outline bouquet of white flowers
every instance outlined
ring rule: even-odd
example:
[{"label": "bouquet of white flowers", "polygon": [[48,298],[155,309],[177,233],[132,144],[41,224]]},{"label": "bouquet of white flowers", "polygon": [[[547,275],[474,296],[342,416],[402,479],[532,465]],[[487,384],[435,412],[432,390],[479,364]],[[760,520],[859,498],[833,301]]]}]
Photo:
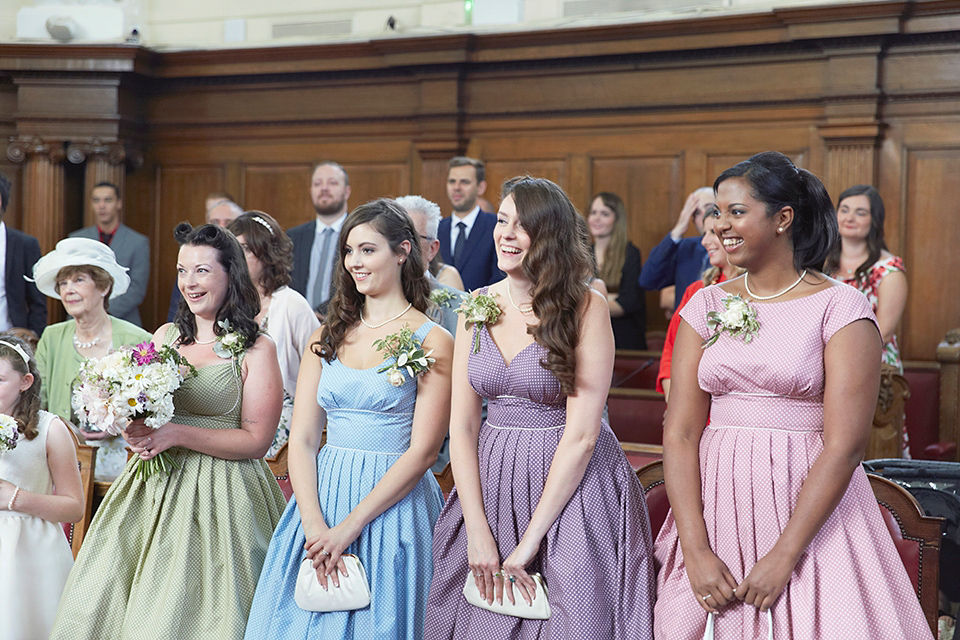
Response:
[{"label": "bouquet of white flowers", "polygon": [[[79,383],[73,390],[72,405],[80,419],[98,429],[116,436],[126,429],[130,420],[142,418],[147,426],[155,429],[169,422],[174,413],[173,394],[185,378],[181,368],[186,367],[191,375],[196,375],[196,369],[168,344],[157,350],[151,342],[145,342],[134,347],[126,346],[114,351],[99,359],[87,359],[80,365]],[[136,473],[142,481],[160,470],[168,474],[174,465],[164,451],[149,461],[139,460]]]},{"label": "bouquet of white flowers", "polygon": [[19,435],[19,428],[15,418],[5,414],[0,414],[0,455],[4,452],[9,451],[15,448]]}]

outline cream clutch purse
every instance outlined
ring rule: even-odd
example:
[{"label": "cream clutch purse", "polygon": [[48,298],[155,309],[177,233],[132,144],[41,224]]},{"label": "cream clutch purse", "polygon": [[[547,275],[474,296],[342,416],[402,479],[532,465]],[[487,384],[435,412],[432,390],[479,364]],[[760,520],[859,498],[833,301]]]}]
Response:
[{"label": "cream clutch purse", "polygon": [[306,558],[301,563],[295,587],[294,597],[296,605],[302,609],[314,612],[344,611],[364,608],[370,604],[370,590],[364,569],[357,556],[345,553],[342,557],[348,576],[339,575],[340,587],[335,587],[328,576],[328,587],[325,591],[320,584],[311,560]]},{"label": "cream clutch purse", "polygon": [[481,596],[473,576],[469,571],[463,590],[464,597],[469,604],[500,614],[529,619],[539,619],[544,620],[550,618],[550,606],[548,601],[546,584],[540,574],[529,574],[536,584],[535,596],[531,605],[527,605],[520,592],[513,583],[505,582],[504,590],[509,588],[514,590],[515,604],[511,605],[505,591],[502,603],[498,604],[495,598],[491,605]]}]

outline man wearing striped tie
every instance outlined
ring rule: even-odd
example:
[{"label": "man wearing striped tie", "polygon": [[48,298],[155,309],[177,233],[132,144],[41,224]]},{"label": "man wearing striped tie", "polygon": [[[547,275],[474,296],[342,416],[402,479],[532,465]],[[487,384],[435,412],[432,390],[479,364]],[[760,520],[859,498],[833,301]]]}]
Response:
[{"label": "man wearing striped tie", "polygon": [[497,250],[493,240],[493,229],[496,224],[496,215],[481,210],[478,201],[486,190],[485,171],[483,161],[463,156],[452,158],[448,164],[447,193],[453,207],[453,214],[440,222],[439,234],[441,256],[445,263],[456,267],[463,281],[465,290],[471,291],[501,280],[505,276],[497,267]]},{"label": "man wearing striped tie", "polygon": [[288,230],[288,234],[294,244],[294,265],[290,287],[304,295],[322,322],[334,286],[333,275],[340,231],[347,215],[347,203],[350,193],[348,174],[340,164],[328,160],[317,164],[312,173],[310,188],[310,194],[316,215],[314,220]]}]

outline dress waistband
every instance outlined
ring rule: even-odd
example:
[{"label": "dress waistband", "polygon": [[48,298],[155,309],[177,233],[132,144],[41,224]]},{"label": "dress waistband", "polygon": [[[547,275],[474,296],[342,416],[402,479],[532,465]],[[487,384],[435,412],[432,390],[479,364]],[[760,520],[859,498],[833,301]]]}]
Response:
[{"label": "dress waistband", "polygon": [[[560,405],[539,403],[528,398],[506,395],[501,395],[489,400],[487,414],[487,424],[493,428],[500,429],[557,429],[566,425],[566,412],[565,403]],[[553,425],[546,427],[542,427],[538,425]]]},{"label": "dress waistband", "polygon": [[803,397],[756,394],[730,393],[714,396],[710,410],[710,423],[713,428],[753,428],[803,432],[823,431],[823,405],[821,396]]}]

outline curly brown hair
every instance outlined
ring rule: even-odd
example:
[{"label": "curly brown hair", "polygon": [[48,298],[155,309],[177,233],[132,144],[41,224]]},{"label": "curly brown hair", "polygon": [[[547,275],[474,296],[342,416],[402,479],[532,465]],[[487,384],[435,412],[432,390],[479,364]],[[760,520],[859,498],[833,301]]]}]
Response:
[{"label": "curly brown hair", "polygon": [[588,247],[578,228],[578,212],[561,188],[547,179],[519,176],[505,182],[502,189],[502,198],[513,197],[520,223],[530,238],[530,247],[522,264],[524,274],[532,285],[532,307],[540,323],[527,329],[537,342],[548,350],[547,358],[539,364],[552,372],[566,395],[575,395],[576,349],[579,343],[583,303],[588,290],[587,282],[592,276],[592,261]]},{"label": "curly brown hair", "polygon": [[[12,412],[12,416],[17,422],[19,431],[28,440],[33,440],[38,434],[38,425],[40,405],[41,378],[33,352],[29,344],[8,332],[3,332],[0,336],[0,359],[6,360],[15,371],[21,376],[32,374],[33,382],[29,388],[22,392]],[[19,346],[27,356],[29,362],[25,362],[13,345]]]},{"label": "curly brown hair", "polygon": [[262,263],[261,281],[256,284],[269,294],[290,283],[293,266],[293,243],[276,220],[267,213],[255,210],[246,212],[228,224],[227,229],[238,237],[242,235],[247,249]]},{"label": "curly brown hair", "polygon": [[[347,332],[360,321],[365,296],[358,292],[352,276],[345,266],[343,258],[346,243],[352,230],[360,225],[367,224],[386,239],[391,250],[396,256],[406,256],[401,269],[401,282],[405,298],[419,311],[425,312],[429,304],[430,285],[424,273],[419,238],[412,221],[403,208],[391,199],[379,199],[360,206],[348,215],[339,235],[337,257],[334,268],[334,294],[331,299],[319,341],[313,343],[310,348],[315,354],[329,362],[335,358]],[[400,245],[407,240],[410,246],[408,253]]]}]

